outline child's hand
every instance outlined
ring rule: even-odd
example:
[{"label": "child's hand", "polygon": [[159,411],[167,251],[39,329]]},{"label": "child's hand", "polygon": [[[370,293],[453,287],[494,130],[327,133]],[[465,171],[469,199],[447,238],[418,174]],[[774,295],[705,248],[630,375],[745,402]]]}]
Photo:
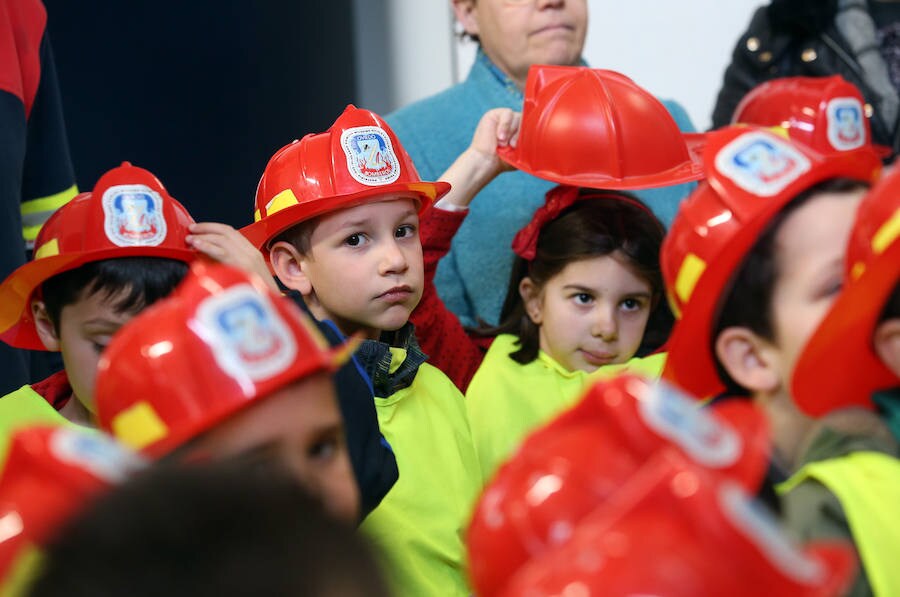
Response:
[{"label": "child's hand", "polygon": [[480,154],[493,168],[497,173],[513,169],[497,157],[497,148],[508,146],[515,147],[517,143],[522,114],[507,108],[497,108],[486,112],[479,122],[474,133],[470,149]]},{"label": "child's hand", "polygon": [[497,148],[505,146],[516,147],[521,119],[521,114],[505,107],[487,111],[477,126],[471,144],[442,175],[439,179],[451,183],[451,190],[440,202],[466,208],[477,193],[500,173],[514,169],[498,157]]},{"label": "child's hand", "polygon": [[272,288],[278,292],[278,287],[268,268],[262,254],[242,234],[232,227],[226,224],[208,222],[191,224],[190,229],[191,234],[186,237],[187,244],[196,250],[219,262],[236,267],[249,273],[257,274]]}]

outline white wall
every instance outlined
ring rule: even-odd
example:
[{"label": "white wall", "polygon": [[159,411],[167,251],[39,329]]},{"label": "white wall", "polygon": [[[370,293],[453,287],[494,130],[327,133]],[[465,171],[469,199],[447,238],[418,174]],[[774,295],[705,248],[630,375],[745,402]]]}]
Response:
[{"label": "white wall", "polygon": [[[736,41],[747,25],[756,6],[764,4],[767,0],[683,0],[677,3],[666,0],[589,0],[590,27],[584,54],[590,66],[621,71],[658,96],[675,99],[686,108],[698,129],[708,129],[712,110],[724,70]],[[392,30],[391,41],[395,76],[392,108],[432,94],[443,82],[464,77],[474,57],[474,45],[466,42],[455,42],[455,66],[446,58],[445,49],[453,23],[448,0],[390,0]]]}]

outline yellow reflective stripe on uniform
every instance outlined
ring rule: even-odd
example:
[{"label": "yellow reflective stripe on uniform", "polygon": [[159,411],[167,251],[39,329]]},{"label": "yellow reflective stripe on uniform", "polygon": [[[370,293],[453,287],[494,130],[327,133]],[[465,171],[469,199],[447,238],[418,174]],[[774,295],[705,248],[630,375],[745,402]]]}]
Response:
[{"label": "yellow reflective stripe on uniform", "polygon": [[844,511],[868,578],[876,596],[900,595],[900,567],[896,566],[894,558],[900,549],[900,521],[896,515],[896,506],[900,501],[900,461],[892,456],[876,452],[855,452],[843,457],[807,464],[790,479],[778,487],[779,493],[787,493],[810,477],[821,483],[838,498]]},{"label": "yellow reflective stripe on uniform", "polygon": [[33,243],[45,221],[58,209],[67,203],[79,193],[76,184],[62,191],[51,195],[22,202],[20,208],[23,224],[23,238],[29,243]]}]

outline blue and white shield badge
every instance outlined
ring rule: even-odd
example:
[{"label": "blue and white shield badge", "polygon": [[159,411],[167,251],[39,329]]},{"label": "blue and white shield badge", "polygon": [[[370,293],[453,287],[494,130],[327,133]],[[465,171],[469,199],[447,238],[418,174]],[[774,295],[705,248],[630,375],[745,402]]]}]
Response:
[{"label": "blue and white shield badge", "polygon": [[165,240],[167,231],[163,210],[163,199],[158,193],[144,185],[119,185],[111,187],[104,192],[102,199],[104,214],[104,231],[111,242],[118,246],[157,246]]},{"label": "blue and white shield badge", "polygon": [[857,98],[846,97],[832,99],[827,106],[827,137],[830,143],[836,150],[845,151],[856,149],[864,145],[866,141],[866,137],[863,108]]},{"label": "blue and white shield badge", "polygon": [[203,301],[197,309],[197,321],[200,327],[194,329],[211,348],[217,363],[221,369],[239,381],[248,379],[255,382],[265,380],[281,373],[294,362],[298,349],[287,323],[280,317],[267,297],[263,296],[249,284],[242,284],[226,290]]},{"label": "blue and white shield badge", "polygon": [[809,159],[789,144],[773,136],[758,131],[740,136],[720,150],[715,159],[715,168],[747,192],[762,196],[774,196],[810,169],[811,165]]},{"label": "blue and white shield badge", "polygon": [[347,159],[347,167],[352,177],[360,183],[369,186],[376,186],[394,183],[400,177],[400,166],[392,146],[390,138],[382,128],[373,126],[351,128],[344,131],[341,136],[341,145]]}]

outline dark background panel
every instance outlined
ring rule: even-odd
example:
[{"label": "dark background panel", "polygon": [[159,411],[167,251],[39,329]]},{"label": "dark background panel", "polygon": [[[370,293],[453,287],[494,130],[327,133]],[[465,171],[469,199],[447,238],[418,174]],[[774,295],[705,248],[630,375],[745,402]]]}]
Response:
[{"label": "dark background panel", "polygon": [[126,159],[155,173],[174,196],[184,203],[198,221],[217,220],[241,227],[251,220],[256,183],[268,159],[278,148],[305,133],[323,131],[356,96],[352,0],[321,2],[274,0],[195,0],[181,1],[45,0],[73,159],[80,188],[88,191],[103,172]]}]

